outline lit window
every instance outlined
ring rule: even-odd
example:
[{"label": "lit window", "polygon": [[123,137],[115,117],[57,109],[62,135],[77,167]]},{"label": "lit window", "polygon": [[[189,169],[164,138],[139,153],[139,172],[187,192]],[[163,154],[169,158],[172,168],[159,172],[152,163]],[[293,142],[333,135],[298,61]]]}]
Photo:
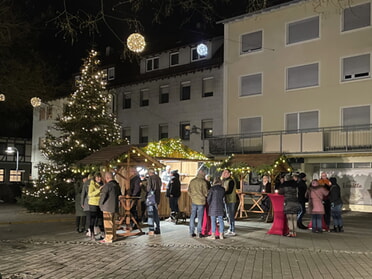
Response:
[{"label": "lit window", "polygon": [[310,87],[319,85],[319,67],[318,63],[313,63],[315,64],[311,64],[293,67],[287,69],[287,88],[288,90],[293,89]]},{"label": "lit window", "polygon": [[213,77],[203,78],[202,91],[202,97],[209,97],[213,96],[214,90],[214,79]]},{"label": "lit window", "polygon": [[250,118],[246,118],[240,119],[240,134],[250,136],[258,134],[256,133],[261,133],[262,130],[261,125],[261,117],[252,117]]},{"label": "lit window", "polygon": [[5,177],[3,176],[5,176],[5,172],[4,169],[0,169],[0,182],[4,182]]},{"label": "lit window", "polygon": [[188,80],[187,82],[182,82],[181,85],[180,100],[189,100],[191,97],[191,84]]},{"label": "lit window", "polygon": [[246,96],[257,95],[262,93],[262,75],[260,72],[259,74],[255,74],[241,77],[241,87],[240,96]]},{"label": "lit window", "polygon": [[286,114],[286,131],[309,130],[318,128],[319,119],[319,115],[318,111],[310,111],[308,112],[302,112]]},{"label": "lit window", "polygon": [[359,79],[366,78],[370,77],[370,54],[363,54],[365,55],[361,55],[352,57],[343,58],[342,61],[342,65],[343,71],[342,80],[345,81]]},{"label": "lit window", "polygon": [[310,40],[314,39],[319,38],[319,16],[315,16],[317,17],[314,17],[295,22],[291,23],[287,25],[288,29],[287,30],[287,44],[291,44]]},{"label": "lit window", "polygon": [[180,138],[183,140],[189,140],[190,138],[190,123],[188,122],[184,122],[180,123]]},{"label": "lit window", "polygon": [[141,107],[146,106],[150,105],[149,104],[149,90],[147,89],[143,89],[141,90],[140,91],[140,105]]},{"label": "lit window", "polygon": [[22,172],[21,171],[11,170],[10,169],[9,182],[21,182],[22,174]]},{"label": "lit window", "polygon": [[241,36],[241,53],[247,53],[262,50],[262,31],[257,31],[251,33],[245,34]]},{"label": "lit window", "polygon": [[211,138],[213,135],[213,120],[202,120],[202,139]]},{"label": "lit window", "polygon": [[344,9],[343,14],[343,27],[342,31],[347,31],[356,29],[369,26],[371,25],[370,22],[371,4],[369,3],[359,5],[355,6]]},{"label": "lit window", "polygon": [[163,86],[160,86],[159,91],[159,103],[161,104],[170,102],[169,101],[169,86],[167,85]]},{"label": "lit window", "polygon": [[179,64],[179,53],[177,52],[175,53],[171,53],[170,56],[170,66],[175,66]]},{"label": "lit window", "polygon": [[151,71],[159,69],[159,57],[155,57],[153,58],[147,59],[146,62],[146,71]]},{"label": "lit window", "polygon": [[159,140],[168,138],[168,125],[166,124],[160,124],[159,127]]},{"label": "lit window", "polygon": [[39,141],[38,146],[39,144],[39,150],[43,149],[44,147],[45,149],[45,138],[41,137],[39,137]]}]

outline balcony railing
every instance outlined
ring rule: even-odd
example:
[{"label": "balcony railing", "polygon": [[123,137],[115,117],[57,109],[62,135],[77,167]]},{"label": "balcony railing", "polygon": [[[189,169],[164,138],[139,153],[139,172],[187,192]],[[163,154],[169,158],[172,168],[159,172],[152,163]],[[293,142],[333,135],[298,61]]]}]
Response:
[{"label": "balcony railing", "polygon": [[309,153],[332,152],[344,152],[367,151],[372,151],[372,125],[362,125],[358,126],[329,127],[305,130],[265,132],[253,134],[236,134],[220,136],[216,136],[208,139],[209,147],[209,153],[213,155],[224,155],[252,153]]}]

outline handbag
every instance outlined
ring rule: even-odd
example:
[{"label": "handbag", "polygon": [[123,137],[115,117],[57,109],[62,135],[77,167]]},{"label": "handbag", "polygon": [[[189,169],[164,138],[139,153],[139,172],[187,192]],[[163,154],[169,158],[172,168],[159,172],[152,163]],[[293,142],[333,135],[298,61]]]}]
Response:
[{"label": "handbag", "polygon": [[152,190],[148,192],[146,199],[146,206],[154,206],[156,204],[155,195],[154,191]]}]

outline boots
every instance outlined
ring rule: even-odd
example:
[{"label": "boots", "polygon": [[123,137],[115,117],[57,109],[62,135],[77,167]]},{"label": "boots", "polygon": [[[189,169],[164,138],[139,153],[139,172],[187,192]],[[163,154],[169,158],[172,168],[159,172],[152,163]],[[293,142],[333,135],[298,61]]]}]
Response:
[{"label": "boots", "polygon": [[338,226],[338,232],[344,232],[343,227],[344,226]]},{"label": "boots", "polygon": [[215,233],[212,233],[211,235],[206,238],[214,240],[216,239]]},{"label": "boots", "polygon": [[297,227],[300,229],[307,229],[307,227],[300,222],[297,222]]},{"label": "boots", "polygon": [[329,231],[333,232],[340,232],[339,227],[340,226],[334,226],[334,228]]}]

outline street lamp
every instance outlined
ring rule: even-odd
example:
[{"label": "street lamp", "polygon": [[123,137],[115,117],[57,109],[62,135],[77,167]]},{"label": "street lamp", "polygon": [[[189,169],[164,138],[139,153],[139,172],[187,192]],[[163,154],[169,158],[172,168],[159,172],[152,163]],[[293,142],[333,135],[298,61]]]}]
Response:
[{"label": "street lamp", "polygon": [[19,157],[19,152],[17,148],[15,147],[6,147],[8,148],[4,151],[8,154],[14,154],[12,153],[16,152],[16,172],[18,173]]}]

